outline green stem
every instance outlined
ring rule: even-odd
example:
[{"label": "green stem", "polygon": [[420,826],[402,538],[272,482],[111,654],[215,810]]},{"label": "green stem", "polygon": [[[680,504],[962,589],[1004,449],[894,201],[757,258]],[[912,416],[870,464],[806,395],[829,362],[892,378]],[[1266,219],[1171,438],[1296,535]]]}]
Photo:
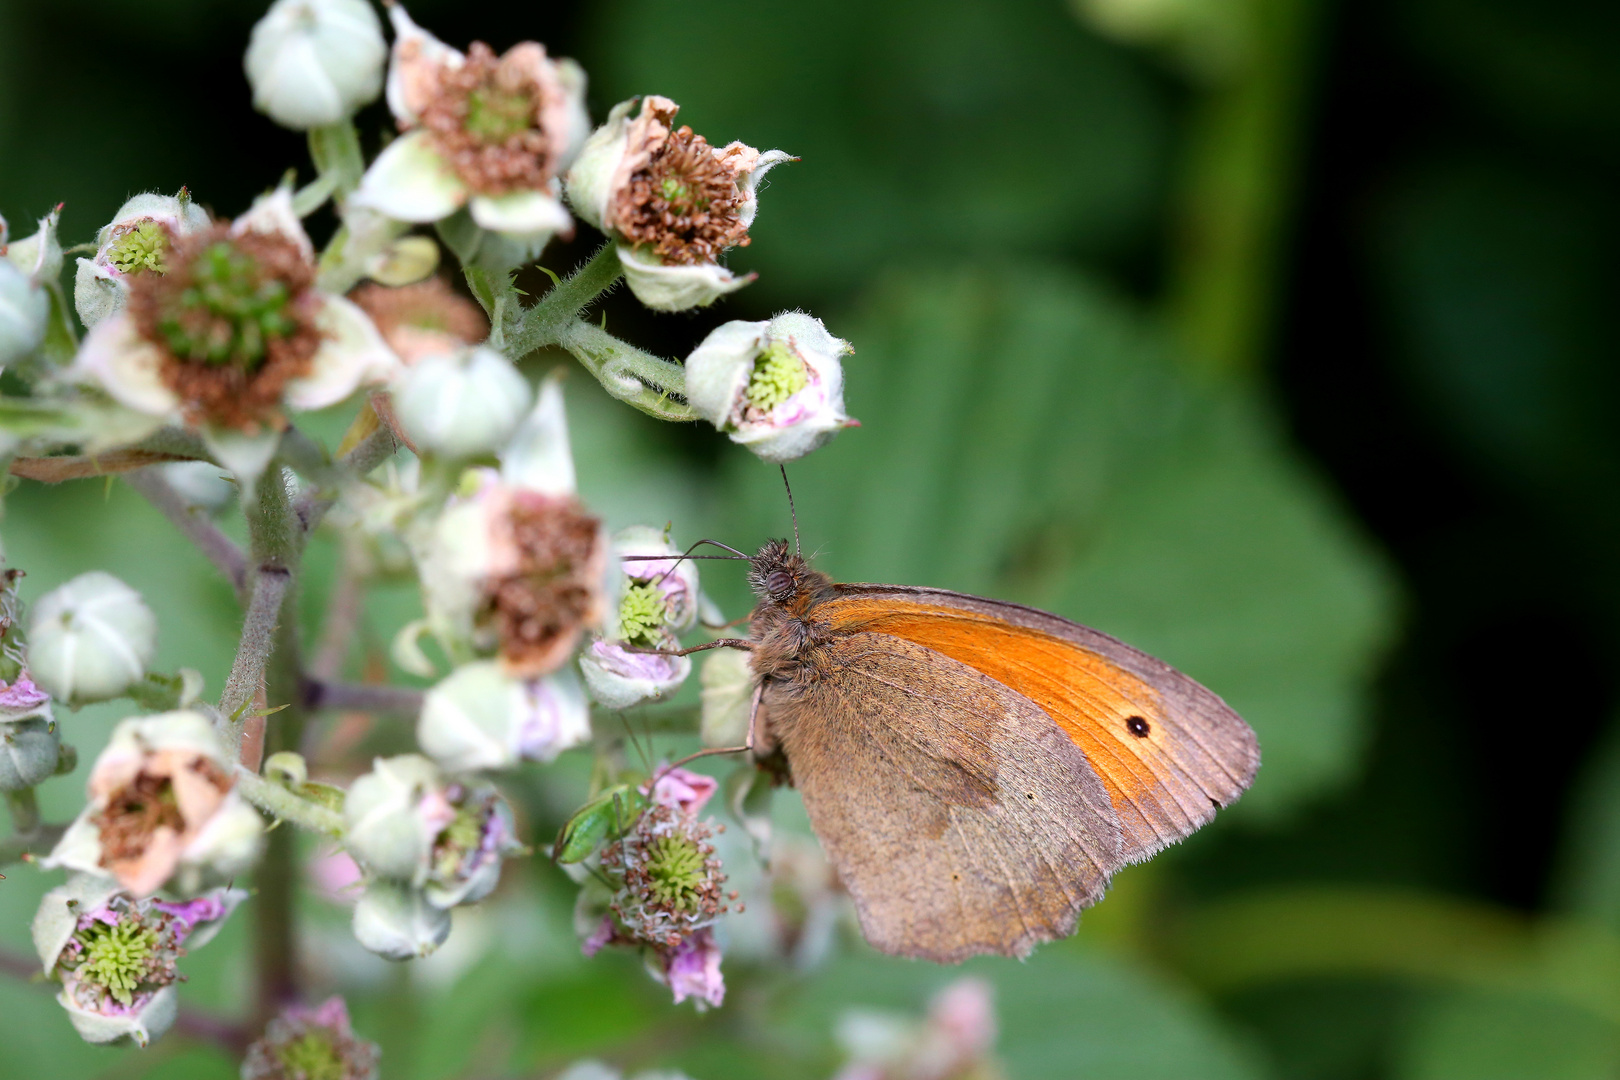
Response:
[{"label": "green stem", "polygon": [[1193,365],[1227,376],[1250,376],[1259,369],[1269,342],[1280,259],[1298,178],[1300,138],[1320,8],[1319,0],[1256,0],[1250,6],[1250,49],[1245,63],[1227,82],[1208,92],[1195,109],[1180,202],[1180,247],[1172,267],[1170,313]]},{"label": "green stem", "polygon": [[296,794],[285,787],[238,766],[236,772],[236,789],[248,801],[279,821],[286,822],[303,829],[336,838],[343,834],[343,821],[339,813]]},{"label": "green stem", "polygon": [[612,396],[657,419],[679,422],[697,420],[697,413],[685,402],[685,376],[683,367],[645,352],[620,340],[594,324],[576,318],[562,326],[556,341],[580,361]]},{"label": "green stem", "polygon": [[34,788],[23,788],[5,792],[5,801],[12,821],[14,833],[18,836],[27,838],[31,837],[39,830],[41,822]]},{"label": "green stem", "polygon": [[365,169],[365,165],[356,128],[350,119],[335,124],[311,129],[308,135],[311,158],[322,179],[329,178],[335,196],[340,203],[358,186]]},{"label": "green stem", "polygon": [[474,298],[480,303],[489,319],[491,329],[488,344],[497,351],[506,352],[507,323],[517,307],[517,295],[511,276],[504,272],[498,272],[473,264],[466,264],[463,271]]},{"label": "green stem", "polygon": [[522,324],[511,337],[509,355],[516,359],[547,345],[557,344],[568,324],[577,320],[585,308],[618,281],[623,272],[616,243],[610,242],[596,252],[590,260],[557,285],[524,313]]},{"label": "green stem", "polygon": [[232,760],[238,758],[243,725],[242,714],[257,692],[276,644],[279,621],[283,615],[283,605],[291,584],[291,572],[284,567],[266,566],[260,568],[255,577],[236,656],[226,682],[220,702],[220,710],[227,725]]}]

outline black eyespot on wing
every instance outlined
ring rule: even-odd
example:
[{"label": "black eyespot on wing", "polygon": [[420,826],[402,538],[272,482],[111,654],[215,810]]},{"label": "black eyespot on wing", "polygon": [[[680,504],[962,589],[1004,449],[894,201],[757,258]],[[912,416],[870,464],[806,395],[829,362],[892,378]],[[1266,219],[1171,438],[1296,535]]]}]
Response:
[{"label": "black eyespot on wing", "polygon": [[1139,738],[1146,738],[1151,733],[1151,726],[1145,718],[1133,715],[1126,720],[1126,726],[1130,733]]},{"label": "black eyespot on wing", "polygon": [[1036,799],[1035,793],[1031,792],[1026,793],[1028,799],[1032,801]]}]

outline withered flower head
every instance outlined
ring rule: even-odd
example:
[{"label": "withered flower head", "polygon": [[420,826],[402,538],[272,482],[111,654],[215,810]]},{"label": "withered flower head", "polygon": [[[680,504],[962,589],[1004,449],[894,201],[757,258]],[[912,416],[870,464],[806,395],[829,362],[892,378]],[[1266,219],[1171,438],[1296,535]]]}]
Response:
[{"label": "withered flower head", "polygon": [[250,484],[267,463],[284,420],[282,409],[319,409],[345,399],[364,383],[384,380],[399,364],[363,311],[350,302],[315,289],[314,249],[293,210],[290,190],[283,188],[258,200],[250,211],[233,222],[174,236],[162,255],[163,273],[145,272],[127,278],[129,307],[98,322],[84,341],[70,375],[99,387],[154,429],[166,422],[183,422],[197,429],[218,460]]},{"label": "withered flower head", "polygon": [[486,586],[484,619],[497,633],[502,660],[513,674],[528,678],[557,670],[574,650],[586,628],[601,618],[601,584],[605,556],[599,520],[588,514],[576,499],[519,490],[511,493],[504,522],[494,522],[499,536],[497,547],[505,551],[502,570],[491,577]]},{"label": "withered flower head", "polygon": [[354,1035],[343,998],[334,996],[316,1008],[294,1006],[286,1009],[268,1025],[262,1037],[249,1047],[240,1072],[244,1080],[374,1080],[378,1075],[379,1047]]},{"label": "withered flower head", "polygon": [[585,73],[572,61],[551,59],[537,42],[522,42],[498,57],[488,45],[475,42],[465,54],[448,46],[415,24],[398,3],[388,10],[396,30],[388,81],[388,100],[402,133],[370,167],[352,201],[401,221],[425,223],[447,218],[465,205],[479,227],[537,244],[573,226],[559,199],[557,177],[577,153],[590,126],[583,102]]},{"label": "withered flower head", "polygon": [[716,262],[724,250],[749,244],[748,230],[757,214],[757,186],[770,167],[793,158],[780,151],[761,152],[738,141],[717,149],[689,127],[674,127],[677,104],[656,94],[640,100],[637,115],[635,99],[615,107],[607,123],[593,134],[565,179],[570,201],[579,215],[623,242],[620,253],[631,288],[648,307],[670,311],[704,305],[752,280],[733,276]]}]

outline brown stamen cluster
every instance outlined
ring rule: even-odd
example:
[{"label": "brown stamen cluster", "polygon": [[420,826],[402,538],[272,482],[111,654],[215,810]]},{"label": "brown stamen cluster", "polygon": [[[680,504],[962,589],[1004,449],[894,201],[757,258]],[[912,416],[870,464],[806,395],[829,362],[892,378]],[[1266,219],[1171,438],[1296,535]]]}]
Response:
[{"label": "brown stamen cluster", "polygon": [[132,276],[128,307],[139,334],[163,352],[162,378],[180,399],[190,423],[208,422],[253,433],[262,425],[280,426],[279,406],[286,383],[308,374],[323,336],[314,321],[316,306],[312,301],[314,268],[296,243],[281,237],[252,231],[232,237],[226,224],[176,240],[168,256],[169,273]]},{"label": "brown stamen cluster", "polygon": [[420,111],[420,123],[431,134],[435,147],[469,188],[486,195],[504,195],[518,190],[543,190],[554,175],[551,140],[540,124],[544,93],[535,69],[546,61],[538,46],[525,42],[498,59],[489,45],[475,41],[460,68],[443,68],[438,75],[437,93]]},{"label": "brown stamen cluster", "polygon": [[408,363],[434,352],[448,351],[459,345],[477,344],[488,336],[488,324],[482,310],[471,300],[455,292],[443,278],[435,276],[419,283],[400,287],[390,287],[371,282],[357,287],[349,297],[366,312],[395,353]]},{"label": "brown stamen cluster", "polygon": [[[127,784],[111,793],[103,807],[89,819],[97,827],[101,846],[101,865],[108,867],[142,858],[161,829],[169,829],[175,835],[183,834],[188,827],[176,796],[172,777],[143,771]],[[213,761],[200,756],[184,767],[223,793],[231,787],[230,779]]]},{"label": "brown stamen cluster", "polygon": [[739,216],[745,200],[732,170],[719,159],[711,145],[685,125],[670,133],[645,166],[634,173],[616,196],[615,219],[621,232],[634,244],[649,246],[664,264],[690,264],[715,262],[719,254],[730,247],[745,246],[751,241]]},{"label": "brown stamen cluster", "polygon": [[487,616],[497,630],[503,657],[511,666],[526,673],[541,674],[560,666],[583,632],[586,622],[594,616],[599,589],[594,577],[600,570],[600,523],[575,502],[521,492],[514,498],[510,524],[519,556],[519,570],[490,582],[486,604]]},{"label": "brown stamen cluster", "polygon": [[710,840],[714,828],[661,803],[650,808],[625,837],[603,848],[600,865],[606,874],[623,880],[609,906],[616,921],[630,940],[671,949],[730,909],[727,900],[736,901],[737,894],[723,892],[727,878]]}]

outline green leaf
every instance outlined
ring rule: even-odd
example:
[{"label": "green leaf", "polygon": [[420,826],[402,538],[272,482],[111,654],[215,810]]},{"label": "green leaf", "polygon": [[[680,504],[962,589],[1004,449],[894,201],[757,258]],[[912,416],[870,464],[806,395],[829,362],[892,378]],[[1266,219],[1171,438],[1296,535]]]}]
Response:
[{"label": "green leaf", "polygon": [[1475,992],[1442,994],[1416,1013],[1408,1039],[1391,1075],[1397,1080],[1608,1080],[1620,1072],[1620,1028],[1589,1013],[1542,998]]}]

